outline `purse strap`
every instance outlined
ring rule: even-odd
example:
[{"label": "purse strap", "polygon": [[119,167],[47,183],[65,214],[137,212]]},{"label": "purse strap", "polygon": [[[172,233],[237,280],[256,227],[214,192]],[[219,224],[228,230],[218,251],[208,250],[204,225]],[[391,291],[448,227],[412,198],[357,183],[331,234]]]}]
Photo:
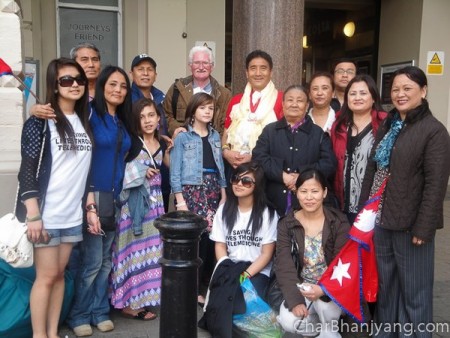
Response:
[{"label": "purse strap", "polygon": [[145,143],[144,139],[140,137],[139,138],[143,144],[143,145],[150,157],[153,165],[154,169],[157,169],[156,166],[155,160],[154,159],[146,144]]},{"label": "purse strap", "polygon": [[291,256],[294,262],[295,267],[297,272],[297,275],[300,276],[301,272],[299,258],[299,253],[298,244],[295,239],[294,233],[291,228],[290,230],[289,228],[289,232],[291,244]]},{"label": "purse strap", "polygon": [[117,161],[120,150],[122,143],[122,125],[120,121],[121,120],[117,120],[118,131],[116,145],[116,149],[114,159],[113,167],[113,171],[111,185],[111,191],[114,192],[114,181],[116,173],[117,165]]},{"label": "purse strap", "polygon": [[[49,123],[46,121],[44,121],[44,125],[42,133],[43,137],[42,138],[42,142],[39,157],[38,165],[36,173],[36,178],[37,180],[39,176],[39,172],[41,167],[44,150],[46,138],[47,124]],[[19,196],[20,184],[20,182],[18,182],[15,198],[13,213],[16,214],[17,204]]]}]

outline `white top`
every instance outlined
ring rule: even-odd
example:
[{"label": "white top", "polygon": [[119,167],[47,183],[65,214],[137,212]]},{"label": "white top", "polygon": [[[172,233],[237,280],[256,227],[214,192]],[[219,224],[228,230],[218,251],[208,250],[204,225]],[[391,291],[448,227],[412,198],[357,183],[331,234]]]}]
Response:
[{"label": "white top", "polygon": [[[255,237],[251,237],[251,226],[247,229],[248,222],[251,214],[251,210],[247,212],[237,211],[237,219],[232,231],[228,235],[228,231],[222,219],[223,205],[220,205],[214,218],[212,230],[210,235],[210,239],[217,242],[225,243],[227,247],[227,252],[230,259],[235,262],[242,261],[248,261],[253,262],[261,255],[262,245],[276,242],[278,217],[276,212],[271,222],[269,222],[269,210],[266,208],[263,215],[262,227]],[[272,265],[272,261],[260,272],[269,277]]]},{"label": "white top", "polygon": [[[323,128],[323,131],[329,133],[327,134],[331,134],[331,129],[334,122],[336,118],[336,114],[334,110],[330,106],[330,111],[329,109],[327,120]],[[317,124],[314,119],[312,112],[313,108],[310,108],[309,113],[309,115],[311,119],[314,124]]]},{"label": "white top", "polygon": [[78,116],[74,114],[65,116],[71,124],[75,135],[75,145],[71,144],[63,144],[56,129],[55,123],[51,120],[48,121],[50,133],[50,138],[52,161],[50,177],[46,195],[44,212],[42,216],[45,229],[65,229],[80,225],[82,224],[82,198],[84,194],[86,186],[86,182],[90,166],[92,146],[91,142]]}]

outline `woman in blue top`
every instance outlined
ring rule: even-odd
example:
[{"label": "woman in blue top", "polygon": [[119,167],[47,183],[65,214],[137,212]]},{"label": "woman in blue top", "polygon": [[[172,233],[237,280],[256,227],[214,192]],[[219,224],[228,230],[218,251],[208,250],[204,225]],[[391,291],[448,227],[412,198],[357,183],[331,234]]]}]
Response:
[{"label": "woman in blue top", "polygon": [[[214,98],[207,93],[197,93],[191,99],[186,110],[186,132],[178,134],[174,141],[174,147],[170,156],[170,183],[176,198],[176,210],[189,210],[205,218],[208,223],[207,231],[201,237],[199,249],[199,255],[203,262],[199,275],[199,283],[203,278],[203,270],[211,272],[214,265],[214,244],[209,238],[209,232],[211,231],[213,219],[218,206],[226,200],[225,189],[226,185],[221,147],[220,134],[211,127],[214,111]],[[204,302],[203,296],[199,296],[199,304]]]},{"label": "woman in blue top", "polygon": [[[127,130],[129,126],[128,116],[131,111],[131,96],[129,79],[124,70],[115,66],[106,66],[100,74],[96,84],[96,95],[91,104],[91,110],[90,123],[94,139],[93,157],[91,167],[91,191],[113,191],[116,199],[121,191],[125,165],[125,158],[131,146],[131,140]],[[94,224],[90,221],[91,214],[96,216],[97,208],[94,202],[87,206],[87,227],[84,238],[80,246],[80,265],[75,284],[75,300],[68,319],[69,325],[77,336],[87,336],[92,335],[91,323],[103,332],[114,330],[113,322],[109,319],[110,306],[108,299],[108,277],[111,270],[111,247],[115,234],[115,228],[102,229],[102,223]]]}]

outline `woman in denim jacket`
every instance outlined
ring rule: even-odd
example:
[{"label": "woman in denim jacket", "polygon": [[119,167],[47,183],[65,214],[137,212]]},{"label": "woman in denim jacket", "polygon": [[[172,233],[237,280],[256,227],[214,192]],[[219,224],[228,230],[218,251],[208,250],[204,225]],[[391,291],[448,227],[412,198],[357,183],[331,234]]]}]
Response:
[{"label": "woman in denim jacket", "polygon": [[[209,238],[214,216],[219,204],[224,203],[226,197],[225,192],[226,185],[220,138],[219,133],[211,127],[214,111],[214,98],[207,93],[197,93],[191,99],[186,110],[187,132],[178,134],[174,141],[174,147],[170,156],[170,183],[176,198],[176,210],[189,210],[205,218],[208,223],[207,231],[202,236],[200,241],[199,254],[204,263],[199,272],[199,279],[200,283],[211,274],[214,264],[214,244]],[[204,303],[203,297],[199,295],[199,303]]]}]

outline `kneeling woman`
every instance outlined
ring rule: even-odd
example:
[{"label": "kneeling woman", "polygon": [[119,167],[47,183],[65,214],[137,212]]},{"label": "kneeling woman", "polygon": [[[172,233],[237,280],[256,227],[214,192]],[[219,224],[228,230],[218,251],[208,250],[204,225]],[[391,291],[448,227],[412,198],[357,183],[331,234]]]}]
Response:
[{"label": "kneeling woman", "polygon": [[246,276],[250,278],[259,295],[264,298],[268,286],[270,270],[272,265],[272,257],[275,249],[276,235],[276,228],[278,217],[273,209],[268,207],[265,195],[265,182],[263,169],[253,162],[242,164],[235,169],[231,180],[232,188],[227,190],[227,198],[225,203],[219,207],[215,216],[210,238],[215,242],[215,250],[217,261],[226,255],[234,262],[252,262],[245,272]]},{"label": "kneeling woman", "polygon": [[[277,279],[285,301],[281,305],[278,320],[285,331],[296,332],[296,324],[301,318],[317,314],[320,319],[322,331],[320,337],[341,337],[338,333],[331,333],[331,326],[326,324],[339,319],[341,312],[339,307],[324,296],[322,289],[317,284],[331,262],[345,244],[350,226],[345,215],[338,210],[322,206],[327,193],[326,180],[321,172],[315,169],[308,169],[301,173],[296,181],[297,196],[301,209],[289,212],[285,218],[281,219],[278,225],[275,268]],[[292,236],[298,248],[297,268],[291,255]],[[309,291],[299,291],[296,283],[307,283]]]}]

